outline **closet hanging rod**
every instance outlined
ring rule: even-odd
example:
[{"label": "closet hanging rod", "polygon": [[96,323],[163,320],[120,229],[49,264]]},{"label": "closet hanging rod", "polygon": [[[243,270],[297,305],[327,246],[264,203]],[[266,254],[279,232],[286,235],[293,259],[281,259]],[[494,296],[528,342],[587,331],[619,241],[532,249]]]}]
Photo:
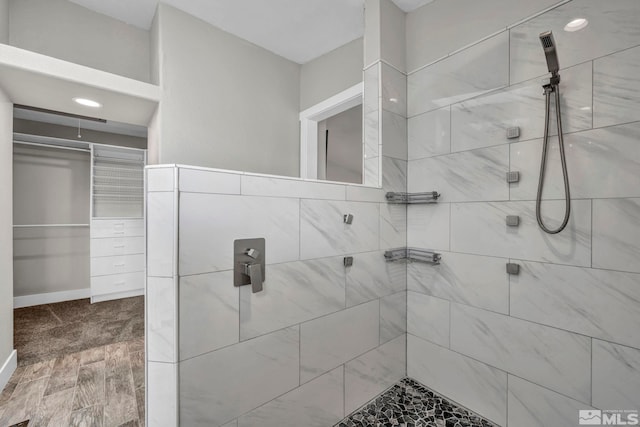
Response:
[{"label": "closet hanging rod", "polygon": [[69,147],[51,144],[47,144],[28,142],[13,140],[14,144],[19,144],[33,146],[48,148],[52,148],[66,150],[77,151],[86,152],[90,152],[90,149],[79,148]]},{"label": "closet hanging rod", "polygon": [[14,228],[43,228],[47,227],[54,228],[77,227],[88,227],[91,225],[87,224],[21,224],[17,225],[13,225]]}]

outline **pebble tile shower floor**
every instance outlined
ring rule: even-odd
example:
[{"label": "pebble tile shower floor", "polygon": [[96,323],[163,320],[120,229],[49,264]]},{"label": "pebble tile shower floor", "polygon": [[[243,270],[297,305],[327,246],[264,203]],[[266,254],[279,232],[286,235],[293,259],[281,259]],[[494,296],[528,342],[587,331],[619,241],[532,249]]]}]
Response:
[{"label": "pebble tile shower floor", "polygon": [[405,378],[371,402],[349,416],[339,423],[335,427],[440,427],[497,427],[496,425],[438,395],[419,383],[409,378]]}]

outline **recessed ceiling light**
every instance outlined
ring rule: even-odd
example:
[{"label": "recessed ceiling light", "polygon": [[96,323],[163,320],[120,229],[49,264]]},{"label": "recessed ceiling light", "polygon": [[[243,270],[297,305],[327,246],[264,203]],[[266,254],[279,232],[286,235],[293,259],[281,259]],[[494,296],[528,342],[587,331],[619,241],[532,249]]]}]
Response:
[{"label": "recessed ceiling light", "polygon": [[588,20],[584,18],[576,18],[578,19],[574,19],[565,25],[564,30],[568,32],[574,32],[580,30],[584,28],[588,25]]},{"label": "recessed ceiling light", "polygon": [[73,98],[74,101],[79,104],[88,107],[94,108],[98,108],[102,106],[99,102],[90,99],[75,97],[77,98]]}]

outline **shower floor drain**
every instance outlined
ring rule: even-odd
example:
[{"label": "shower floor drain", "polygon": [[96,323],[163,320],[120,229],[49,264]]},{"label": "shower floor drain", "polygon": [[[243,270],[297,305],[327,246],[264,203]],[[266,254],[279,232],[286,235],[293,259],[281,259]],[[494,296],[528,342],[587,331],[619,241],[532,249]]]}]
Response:
[{"label": "shower floor drain", "polygon": [[438,395],[419,383],[409,378],[405,378],[372,401],[340,422],[334,427],[384,427],[388,426],[409,427],[496,427],[498,426]]}]

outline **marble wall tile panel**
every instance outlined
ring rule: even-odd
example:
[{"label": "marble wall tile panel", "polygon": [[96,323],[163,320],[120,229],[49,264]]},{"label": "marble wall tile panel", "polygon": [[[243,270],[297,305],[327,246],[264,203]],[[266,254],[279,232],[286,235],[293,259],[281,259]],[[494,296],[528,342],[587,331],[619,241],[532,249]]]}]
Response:
[{"label": "marble wall tile panel", "polygon": [[299,386],[299,326],[279,331],[232,346],[227,347],[180,363],[180,425],[190,426],[203,425],[217,426],[222,425],[255,408]]},{"label": "marble wall tile panel", "polygon": [[598,127],[612,125],[640,120],[640,79],[637,71],[640,67],[640,46],[597,59],[593,62],[594,82],[593,105],[594,126]]},{"label": "marble wall tile panel", "polygon": [[344,368],[341,366],[289,392],[242,416],[238,420],[238,427],[297,427],[301,426],[316,427],[324,427],[333,425],[344,416]]},{"label": "marble wall tile panel", "polygon": [[178,361],[178,343],[176,343],[176,330],[178,327],[178,314],[176,311],[176,304],[177,292],[174,278],[164,278],[148,277],[146,292],[147,316],[146,327],[148,360],[162,362],[170,362],[174,363]]},{"label": "marble wall tile panel", "polygon": [[408,131],[408,160],[415,160],[427,157],[451,153],[451,107],[447,106],[436,110],[414,116],[408,119],[407,123]]},{"label": "marble wall tile panel", "polygon": [[593,406],[603,409],[635,409],[640,408],[640,350],[593,339]]},{"label": "marble wall tile panel", "polygon": [[406,335],[402,335],[363,355],[345,364],[345,414],[349,414],[385,390],[406,375]]},{"label": "marble wall tile panel", "polygon": [[434,204],[421,204],[411,205],[407,207],[407,246],[426,249],[449,250],[450,246],[450,223],[451,205],[447,203],[438,203]]},{"label": "marble wall tile panel", "polygon": [[591,340],[587,337],[484,310],[453,304],[451,308],[451,348],[468,356],[551,389],[585,403],[589,403],[591,398],[590,382],[591,360]]},{"label": "marble wall tile panel", "polygon": [[[455,152],[543,137],[545,120],[545,98],[542,91],[541,79],[535,79],[451,106],[451,150]],[[562,70],[562,78],[560,86],[562,121],[564,134],[592,128],[592,68],[590,62]],[[557,125],[555,119],[555,102],[552,98],[550,113],[549,135],[557,135]],[[507,140],[507,129],[511,127],[520,127],[520,137],[515,140]]]},{"label": "marble wall tile panel", "polygon": [[180,279],[179,292],[179,311],[180,315],[179,328],[179,345],[180,359],[184,360],[239,342],[239,289],[233,285],[233,271],[228,271],[181,277]]},{"label": "marble wall tile panel", "polygon": [[300,382],[304,383],[378,346],[379,342],[379,301],[375,300],[317,319],[304,323],[300,327]]},{"label": "marble wall tile panel", "polygon": [[638,218],[640,218],[640,199],[605,199],[593,201],[593,267],[634,272],[640,272],[640,227],[638,227]]},{"label": "marble wall tile panel", "polygon": [[[540,229],[535,218],[535,202],[473,203],[452,204],[451,217],[451,251],[536,261],[551,262],[583,266],[591,266],[591,200],[573,200],[571,218],[567,227],[563,232],[555,235],[548,235]],[[542,217],[550,227],[554,227],[560,222],[564,214],[564,201],[545,201],[542,207]],[[506,215],[519,215],[521,224],[517,227],[508,227],[505,221]]]},{"label": "marble wall tile panel", "polygon": [[[300,246],[301,259],[308,259],[377,250],[379,243],[378,237],[379,227],[379,205],[374,203],[301,200],[300,233],[301,237]],[[346,213],[354,216],[352,224],[344,224],[343,217]],[[297,228],[293,223],[292,228]]]},{"label": "marble wall tile panel", "polygon": [[[341,310],[345,308],[345,269],[342,256],[273,265],[267,266],[262,292],[252,293],[251,286],[240,287],[240,339],[244,340]],[[231,286],[231,274],[227,285]],[[228,322],[220,322],[224,325]]]},{"label": "marble wall tile panel", "polygon": [[510,314],[519,318],[602,339],[640,348],[640,274],[529,262],[517,261],[521,267],[520,274],[510,278]]},{"label": "marble wall tile panel", "polygon": [[408,292],[407,305],[407,332],[420,338],[427,340],[444,347],[449,347],[450,325],[450,302],[446,300],[415,292]]},{"label": "marble wall tile panel", "polygon": [[590,406],[517,377],[509,375],[508,380],[509,384],[508,405],[508,425],[520,427],[559,426],[571,426],[578,425],[579,410],[593,409]]},{"label": "marble wall tile panel", "polygon": [[180,232],[179,249],[180,253],[179,272],[182,276],[186,275],[228,270],[233,268],[233,245],[235,239],[256,238],[266,238],[266,262],[270,264],[297,260],[299,256],[299,199],[258,197],[187,193],[180,193]]},{"label": "marble wall tile panel", "polygon": [[384,343],[406,333],[407,327],[407,292],[400,292],[395,294],[380,298],[380,344]]},{"label": "marble wall tile panel", "polygon": [[407,287],[409,291],[418,292],[451,301],[505,314],[509,314],[509,277],[506,273],[505,268],[506,259],[502,258],[463,254],[450,252],[442,252],[442,258],[439,265],[432,265],[421,263],[410,263],[407,268]]},{"label": "marble wall tile panel", "polygon": [[[573,199],[590,198],[640,197],[640,152],[637,141],[640,133],[640,122],[623,125],[597,129],[565,135],[565,148],[571,195]],[[520,171],[521,178],[518,183],[510,185],[511,200],[536,200],[542,145],[542,139],[512,144],[510,148],[511,170]],[[544,199],[564,199],[564,186],[558,145],[557,140],[553,139],[548,148],[546,174],[543,195]]]},{"label": "marble wall tile panel", "polygon": [[441,195],[438,202],[483,201],[497,201],[509,199],[509,188],[505,178],[506,174],[509,170],[509,149],[507,145],[493,147],[416,160],[409,162],[408,185],[408,192],[438,191]]},{"label": "marble wall tile panel", "polygon": [[345,186],[343,185],[320,182],[313,182],[293,179],[259,176],[244,174],[241,179],[241,191],[243,195],[258,196],[300,198],[338,200],[345,200],[346,195]]},{"label": "marble wall tile panel", "polygon": [[408,110],[408,117],[412,117],[422,113],[444,107],[485,93],[495,89],[507,86],[509,77],[509,33],[505,31],[429,66],[421,69],[409,75],[407,79],[408,94],[407,98]]},{"label": "marble wall tile panel", "polygon": [[346,269],[346,282],[347,284],[346,295],[347,306],[350,307],[358,304],[406,290],[406,268],[405,264],[392,262],[386,262],[384,256],[384,251],[376,251],[374,252],[362,253],[354,255],[354,261],[352,266]]},{"label": "marble wall tile panel", "polygon": [[[634,0],[620,0],[604,3],[598,0],[582,0],[567,3],[510,29],[510,83],[512,84],[547,74],[548,70],[540,43],[539,34],[545,31],[553,30],[562,74],[562,69],[640,44],[640,29],[637,24],[637,16],[640,11],[640,5]],[[578,32],[563,32],[564,25],[577,17],[587,17],[590,25]]]},{"label": "marble wall tile panel", "polygon": [[428,385],[432,389],[487,418],[502,426],[506,425],[507,397],[507,374],[499,370],[473,359],[409,334],[407,344],[408,376]]}]

